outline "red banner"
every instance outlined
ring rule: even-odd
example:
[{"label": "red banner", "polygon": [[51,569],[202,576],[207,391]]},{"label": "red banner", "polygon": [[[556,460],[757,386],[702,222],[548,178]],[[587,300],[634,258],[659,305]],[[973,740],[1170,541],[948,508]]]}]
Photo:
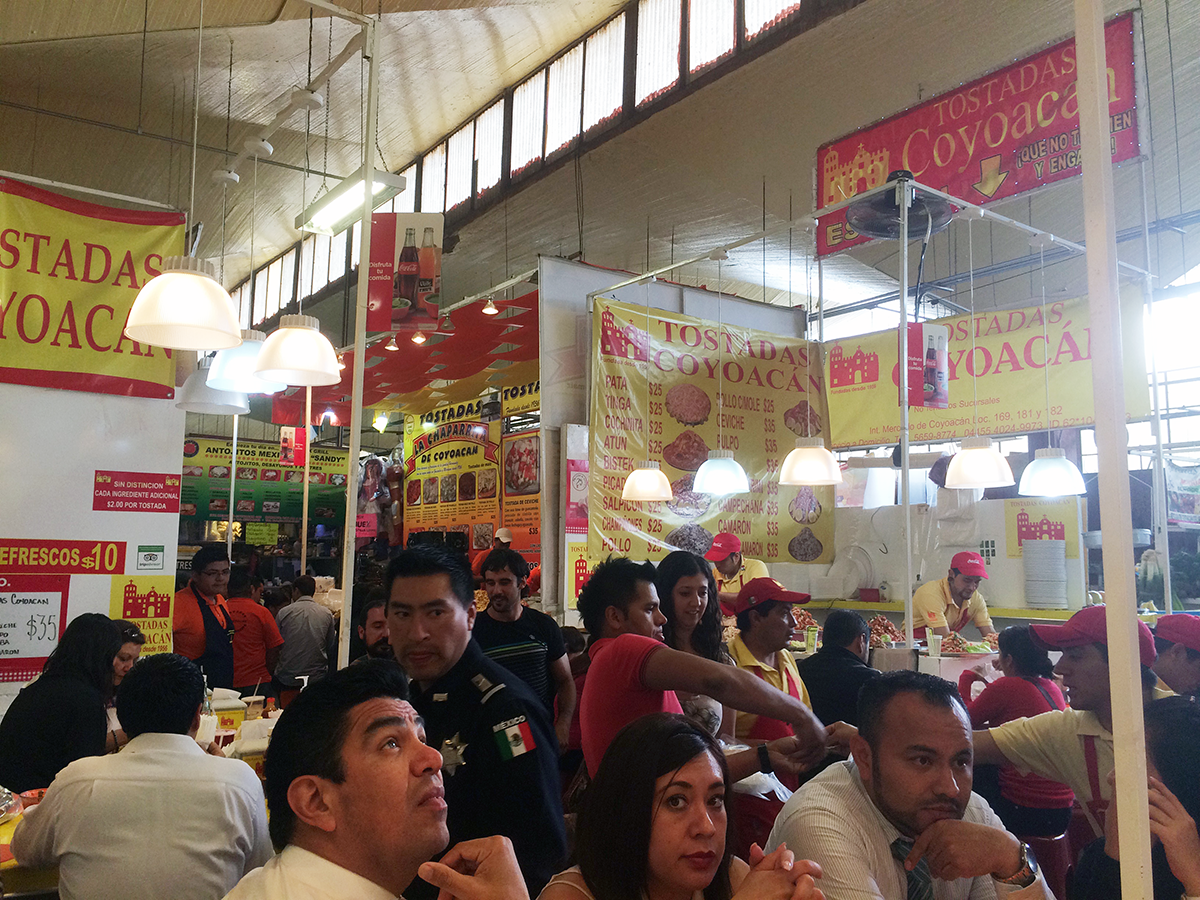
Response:
[{"label": "red banner", "polygon": [[[1080,162],[1075,47],[1073,38],[818,149],[819,207],[830,206],[884,183],[892,170],[909,169],[918,182],[979,205],[990,203],[1080,174]],[[1111,20],[1105,27],[1112,159],[1115,163],[1134,158],[1139,154],[1135,89],[1135,68],[1132,13]],[[817,236],[819,256],[837,252],[870,240],[850,230],[843,211],[821,218]]]},{"label": "red banner", "polygon": [[126,542],[108,541],[50,540],[27,539],[0,539],[0,574],[119,574],[125,571]]}]

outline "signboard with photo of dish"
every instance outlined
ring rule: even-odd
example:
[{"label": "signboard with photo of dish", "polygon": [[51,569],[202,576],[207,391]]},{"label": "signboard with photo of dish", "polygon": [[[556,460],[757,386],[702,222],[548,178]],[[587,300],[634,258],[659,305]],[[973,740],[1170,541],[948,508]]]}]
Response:
[{"label": "signboard with photo of dish", "polygon": [[541,472],[540,438],[537,431],[505,435],[503,442],[503,463],[502,522],[513,534],[512,548],[518,551],[533,565],[540,559],[541,550],[540,527]]},{"label": "signboard with photo of dish", "polygon": [[[798,437],[827,435],[821,368],[814,345],[797,338],[703,320],[657,309],[648,315],[646,309],[597,298],[594,309],[594,332],[599,338],[593,360],[590,442],[589,557],[593,563],[611,553],[658,560],[676,548],[704,554],[719,531],[739,535],[746,556],[770,562],[827,563],[833,559],[833,489],[779,485],[780,465]],[[730,450],[749,476],[750,492],[720,497],[694,491],[694,477],[712,449]],[[620,497],[627,475],[641,459],[657,460],[671,483],[672,499],[664,502],[626,502]]]},{"label": "signboard with photo of dish", "polygon": [[[236,480],[234,520],[246,523],[300,523],[303,500],[304,469],[280,465],[280,444],[239,440]],[[232,450],[232,441],[188,438],[184,443],[179,515],[184,519],[224,521],[228,519]],[[310,447],[309,519],[311,524],[342,526],[345,517],[347,451]]]},{"label": "signboard with photo of dish", "polygon": [[470,554],[491,547],[495,529],[500,528],[500,421],[484,422],[479,419],[480,402],[444,407],[434,413],[405,416],[404,455],[404,540],[407,545],[409,534],[428,531],[464,533]]}]

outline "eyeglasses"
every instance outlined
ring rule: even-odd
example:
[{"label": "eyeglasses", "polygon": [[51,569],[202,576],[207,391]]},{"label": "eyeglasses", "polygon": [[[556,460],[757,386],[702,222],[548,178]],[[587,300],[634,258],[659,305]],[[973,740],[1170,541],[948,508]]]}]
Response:
[{"label": "eyeglasses", "polygon": [[225,567],[225,568],[218,570],[207,569],[202,571],[201,576],[209,578],[216,578],[227,575],[231,572],[229,567]]}]

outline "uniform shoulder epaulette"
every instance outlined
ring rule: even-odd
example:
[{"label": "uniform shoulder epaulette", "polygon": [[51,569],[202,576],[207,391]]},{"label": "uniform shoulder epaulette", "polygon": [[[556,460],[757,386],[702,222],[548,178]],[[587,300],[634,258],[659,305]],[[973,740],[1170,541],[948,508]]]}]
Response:
[{"label": "uniform shoulder epaulette", "polygon": [[479,690],[482,696],[481,703],[486,703],[492,697],[505,688],[504,682],[494,684],[482,674],[478,674],[471,679],[472,684]]}]

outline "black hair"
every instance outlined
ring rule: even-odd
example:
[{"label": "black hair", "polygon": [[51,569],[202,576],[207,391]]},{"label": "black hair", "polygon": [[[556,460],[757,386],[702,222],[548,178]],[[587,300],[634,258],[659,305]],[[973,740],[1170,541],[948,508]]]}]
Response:
[{"label": "black hair", "polygon": [[560,630],[567,653],[581,653],[586,649],[587,643],[586,637],[581,630],[573,626],[561,626]]},{"label": "black hair", "polygon": [[506,568],[519,579],[527,579],[531,568],[528,563],[520,553],[508,547],[502,547],[491,550],[485,558],[481,566],[480,571],[485,574],[489,571],[499,572]]},{"label": "black hair", "polygon": [[[1141,687],[1144,694],[1150,694],[1158,683],[1158,676],[1151,667],[1144,664],[1140,666],[1140,673]],[[1092,646],[1097,649],[1103,661],[1107,665],[1109,662],[1109,653],[1107,644],[1100,642],[1093,642]]]},{"label": "black hair", "polygon": [[[648,855],[655,811],[656,779],[675,772],[702,753],[709,753],[719,766],[726,788],[726,805],[730,804],[733,793],[724,755],[714,738],[694,721],[678,714],[654,713],[636,720],[619,731],[606,751],[595,776],[585,793],[578,821],[576,852],[582,876],[596,900],[641,900],[648,876]],[[732,894],[729,876],[732,843],[728,828],[733,817],[727,813],[727,830],[723,856],[713,879],[703,892],[704,900],[728,900]]]},{"label": "black hair", "polygon": [[114,624],[118,627],[122,646],[126,643],[133,643],[139,646],[145,645],[147,638],[136,623],[122,619],[115,619]]},{"label": "black hair", "polygon": [[1200,763],[1200,705],[1184,697],[1174,696],[1148,703],[1144,709],[1146,746],[1151,760],[1159,771],[1160,779],[1178,799],[1192,818],[1200,822],[1200,779],[1195,776]]},{"label": "black hair", "polygon": [[363,605],[359,613],[356,624],[360,627],[365,628],[369,612],[373,609],[379,608],[383,608],[386,616],[386,611],[388,596],[387,592],[381,587],[376,586],[371,588],[367,594]]},{"label": "black hair", "polygon": [[262,602],[265,607],[270,608],[278,608],[287,604],[291,598],[290,589],[276,588],[266,588],[262,595]]},{"label": "black hair", "polygon": [[860,614],[852,610],[842,609],[834,609],[826,617],[823,630],[823,647],[831,647],[846,648],[861,636],[869,636],[870,630],[868,623]]},{"label": "black hair", "polygon": [[708,583],[707,602],[699,622],[692,635],[692,645],[701,656],[716,661],[723,661],[722,644],[723,629],[716,582],[711,567],[702,557],[685,550],[678,550],[670,553],[660,561],[656,569],[655,584],[663,614],[667,620],[663,627],[664,641],[671,647],[679,649],[674,631],[676,614],[673,599],[673,591],[679,579],[701,575],[706,576]]},{"label": "black hair", "polygon": [[[1176,643],[1165,638],[1159,637],[1155,632],[1154,637],[1155,646],[1159,656],[1169,651]],[[1190,647],[1185,647],[1187,657],[1190,662],[1200,661],[1200,652]]]},{"label": "black hair", "polygon": [[97,613],[83,613],[69,622],[58,642],[43,666],[43,675],[71,677],[93,686],[100,691],[107,703],[113,692],[113,663],[123,643],[120,630],[115,622],[105,615]]},{"label": "black hair", "polygon": [[252,581],[248,567],[241,565],[231,566],[227,592],[230,597],[249,597],[251,593]]},{"label": "black hair", "polygon": [[882,726],[887,707],[894,698],[902,694],[917,694],[929,705],[956,711],[969,723],[969,715],[956,686],[950,682],[930,674],[904,670],[887,672],[864,683],[860,690],[857,703],[857,712],[860,736],[867,741],[873,752],[878,752],[882,736]]},{"label": "black hair", "polygon": [[751,627],[751,612],[755,613],[761,618],[769,614],[779,603],[779,601],[773,600],[766,600],[752,607],[738,613],[736,617],[736,624],[739,632],[748,632]]},{"label": "black hair", "polygon": [[1047,651],[1034,643],[1030,634],[1029,624],[1008,626],[999,633],[998,640],[999,654],[1012,657],[1017,676],[1025,677],[1052,677],[1054,665],[1050,660]]},{"label": "black hair", "polygon": [[316,582],[314,577],[310,575],[304,574],[296,578],[292,585],[294,594],[298,597],[313,597],[316,592]]},{"label": "black hair", "polygon": [[228,562],[229,558],[225,545],[204,545],[191,559],[191,570],[195,573],[201,573],[211,562]]},{"label": "black hair", "polygon": [[578,596],[577,607],[585,627],[593,639],[599,639],[602,635],[606,609],[611,606],[625,612],[636,597],[639,581],[654,584],[656,571],[650,562],[637,563],[627,557],[610,556],[597,565]]},{"label": "black hair", "polygon": [[379,697],[409,700],[408,685],[402,670],[394,661],[369,659],[338,671],[306,688],[287,707],[273,731],[264,762],[265,794],[269,812],[269,833],[276,851],[281,852],[291,842],[297,822],[296,814],[290,807],[287,796],[291,783],[298,777],[312,775],[340,784],[345,778],[342,750],[349,729],[350,711],[357,705]]},{"label": "black hair", "polygon": [[465,556],[435,544],[421,544],[400,552],[393,558],[388,567],[386,577],[387,592],[390,598],[396,579],[442,575],[449,577],[452,593],[465,609],[474,604],[474,578]]},{"label": "black hair", "polygon": [[146,733],[188,734],[205,694],[204,678],[198,666],[186,657],[172,653],[160,653],[138,659],[122,681],[116,692],[116,711],[123,728],[130,739]]}]

